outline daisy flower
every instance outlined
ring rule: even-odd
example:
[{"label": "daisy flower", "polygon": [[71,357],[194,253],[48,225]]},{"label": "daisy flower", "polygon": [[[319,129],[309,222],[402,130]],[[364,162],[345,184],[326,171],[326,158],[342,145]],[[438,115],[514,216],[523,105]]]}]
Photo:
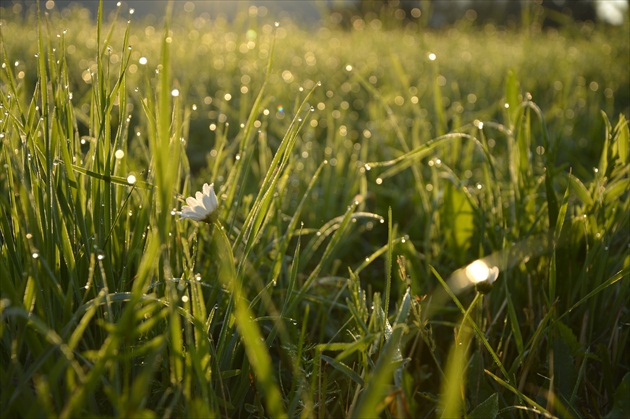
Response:
[{"label": "daisy flower", "polygon": [[187,205],[184,205],[179,215],[183,218],[188,218],[195,221],[202,221],[210,223],[216,219],[216,210],[218,206],[218,201],[214,189],[213,184],[204,183],[202,190],[202,192],[196,192],[195,197],[190,197],[186,198]]},{"label": "daisy flower", "polygon": [[491,290],[492,286],[499,274],[499,268],[495,266],[491,267],[481,260],[477,260],[466,266],[465,273],[471,283],[473,283],[478,291],[484,294],[489,292]]}]

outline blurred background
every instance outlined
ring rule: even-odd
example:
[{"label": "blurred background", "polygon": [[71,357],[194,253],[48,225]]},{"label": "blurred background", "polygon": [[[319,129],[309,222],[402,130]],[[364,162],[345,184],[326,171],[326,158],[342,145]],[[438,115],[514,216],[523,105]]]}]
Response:
[{"label": "blurred background", "polygon": [[[606,126],[600,111],[615,119],[620,113],[630,118],[628,0],[415,0],[185,1],[173,1],[172,36],[173,87],[190,113],[187,150],[193,171],[212,164],[214,148],[221,137],[238,138],[263,80],[273,38],[278,42],[260,127],[272,149],[283,137],[294,113],[295,101],[319,82],[323,88],[313,94],[314,119],[304,132],[306,140],[304,156],[332,159],[337,151],[325,145],[329,136],[342,136],[351,153],[358,154],[366,135],[382,143],[392,130],[375,122],[381,119],[379,100],[391,106],[403,126],[422,143],[446,131],[456,131],[472,121],[503,121],[506,76],[513,73],[520,84],[520,93],[528,95],[544,111],[547,125],[560,144],[557,160],[571,165],[579,176],[592,176],[592,162],[600,155],[602,145],[592,138],[601,138]],[[107,49],[112,78],[125,57],[118,49],[125,30],[125,23],[130,20],[128,86],[133,86],[126,111],[130,116],[129,131],[138,135],[144,132],[141,99],[149,94],[159,59],[161,30],[168,1],[103,1],[104,22],[118,22]],[[51,28],[64,28],[63,34],[52,32],[48,35],[63,43],[80,135],[88,135],[91,87],[96,65],[97,42],[94,35],[99,0],[41,0],[40,9],[47,12]],[[38,82],[35,68],[37,2],[33,0],[3,0],[0,5],[4,52],[13,64],[27,100]],[[378,100],[359,81],[362,77],[381,94]]]},{"label": "blurred background", "polygon": [[[628,15],[628,0],[301,0],[297,1],[275,0],[257,0],[245,1],[223,0],[174,2],[174,8],[201,13],[221,14],[229,18],[236,16],[240,9],[256,6],[266,13],[279,17],[298,19],[310,23],[315,23],[330,17],[340,23],[350,23],[352,16],[362,15],[368,17],[372,14],[378,15],[385,9],[392,9],[398,19],[402,20],[424,16],[425,23],[435,27],[451,24],[465,17],[472,18],[479,23],[513,24],[528,18],[530,6],[534,4],[543,6],[545,10],[545,25],[560,25],[569,21],[600,21],[613,25],[620,25]],[[105,0],[104,5],[104,13],[112,13],[119,5],[125,8],[133,8],[137,15],[143,16],[152,14],[158,16],[163,14],[168,1],[125,1]],[[90,10],[95,18],[99,2],[96,0],[50,0],[40,2],[45,9],[62,8],[78,4]],[[13,0],[9,2],[26,11],[36,5],[36,0]]]}]

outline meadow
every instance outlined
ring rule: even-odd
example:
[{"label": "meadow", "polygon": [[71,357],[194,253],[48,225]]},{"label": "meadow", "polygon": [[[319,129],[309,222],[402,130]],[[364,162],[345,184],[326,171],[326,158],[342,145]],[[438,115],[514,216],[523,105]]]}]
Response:
[{"label": "meadow", "polygon": [[[4,7],[1,14],[0,227],[0,412],[7,417],[610,417],[630,417],[630,334],[629,25],[569,24],[560,28],[542,28],[535,16],[527,26],[504,28],[464,20],[446,28],[429,29],[420,21],[395,22],[390,16],[353,19],[349,28],[335,24],[334,16],[322,25],[300,25],[249,7],[233,20],[177,8],[158,17],[136,18],[126,9],[113,16],[91,16],[82,8],[36,12]],[[182,205],[206,183],[213,183],[219,203],[209,223],[181,218]]]}]

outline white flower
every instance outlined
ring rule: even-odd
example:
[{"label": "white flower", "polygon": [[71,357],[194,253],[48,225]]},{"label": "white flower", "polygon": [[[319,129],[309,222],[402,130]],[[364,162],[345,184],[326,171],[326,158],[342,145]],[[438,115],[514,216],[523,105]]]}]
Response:
[{"label": "white flower", "polygon": [[203,192],[196,192],[195,197],[190,197],[186,198],[187,205],[182,206],[182,211],[178,214],[183,218],[188,218],[195,221],[202,221],[210,223],[216,218],[215,210],[218,208],[218,201],[214,189],[213,184],[207,184],[206,182],[203,186]]},{"label": "white flower", "polygon": [[492,286],[499,274],[499,268],[495,266],[490,267],[488,264],[481,260],[477,260],[466,266],[465,273],[469,281],[474,284],[476,288],[480,293],[485,294],[489,292],[492,288]]},{"label": "white flower", "polygon": [[466,275],[470,281],[474,284],[480,283],[481,282],[488,281],[491,283],[495,281],[499,273],[499,269],[495,266],[496,267],[491,267],[481,260],[477,260],[469,264],[466,268]]}]

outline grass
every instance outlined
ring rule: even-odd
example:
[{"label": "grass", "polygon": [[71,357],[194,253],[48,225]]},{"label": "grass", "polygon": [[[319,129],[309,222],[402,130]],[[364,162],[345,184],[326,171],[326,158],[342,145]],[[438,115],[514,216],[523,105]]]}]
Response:
[{"label": "grass", "polygon": [[[310,30],[285,21],[278,27],[252,9],[233,21],[167,12],[164,23],[97,17],[96,24],[86,23],[83,9],[18,16],[3,8],[0,231],[1,339],[0,408],[8,417],[75,416],[157,417],[268,416],[338,417],[391,416],[416,417],[627,416],[629,311],[630,237],[627,28],[569,27],[562,30],[471,28],[465,24],[430,32],[414,24],[393,30],[372,21],[349,32],[330,25]],[[205,182],[214,182],[221,203],[216,224],[180,220],[175,211]],[[462,269],[477,259],[500,270],[495,282],[472,285]]]}]

